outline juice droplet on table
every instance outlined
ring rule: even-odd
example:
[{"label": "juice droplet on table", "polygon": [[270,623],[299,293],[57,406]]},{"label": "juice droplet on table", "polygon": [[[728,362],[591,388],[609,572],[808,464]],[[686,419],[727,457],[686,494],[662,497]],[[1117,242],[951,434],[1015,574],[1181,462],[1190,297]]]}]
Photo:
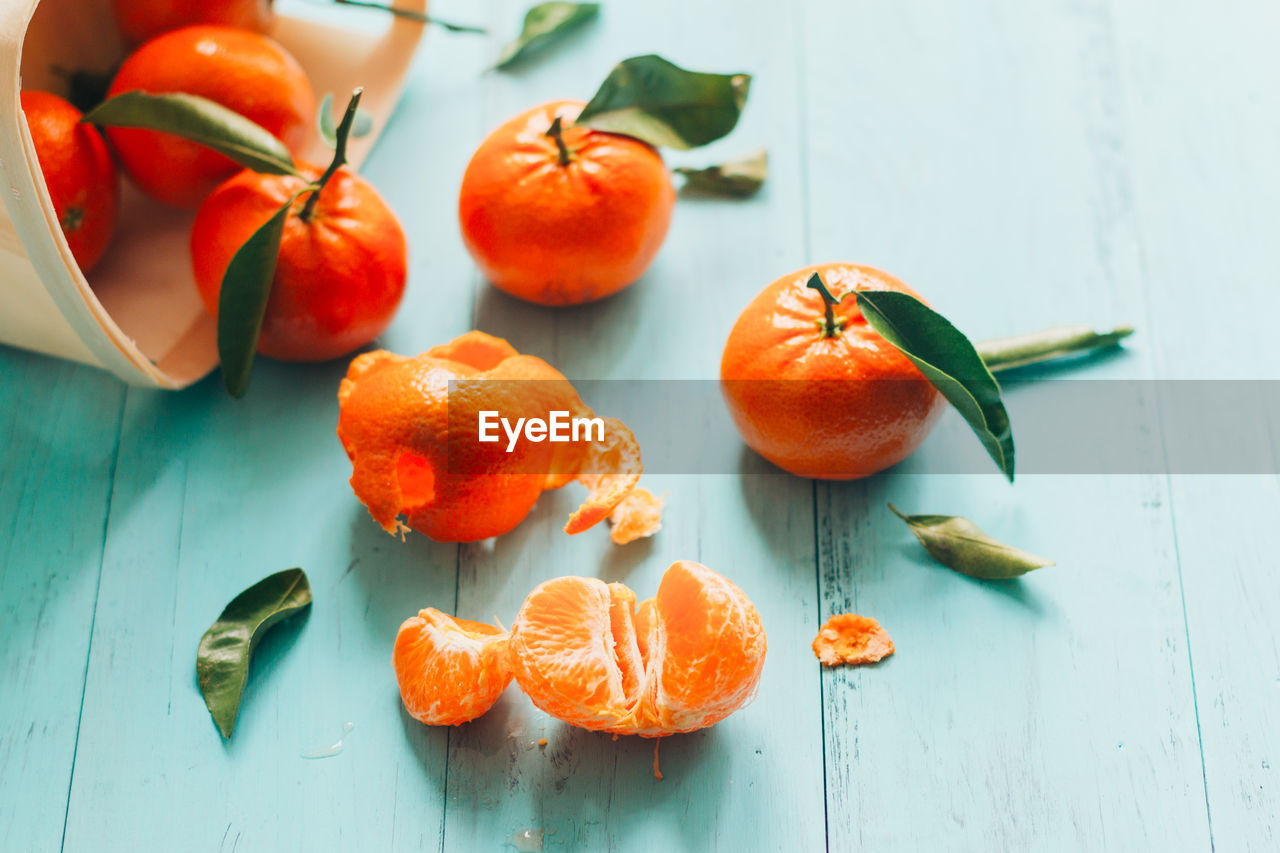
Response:
[{"label": "juice droplet on table", "polygon": [[343,725],[342,735],[331,745],[314,747],[302,752],[301,757],[307,759],[321,759],[335,756],[343,751],[345,738],[355,727],[354,722],[348,722]]}]

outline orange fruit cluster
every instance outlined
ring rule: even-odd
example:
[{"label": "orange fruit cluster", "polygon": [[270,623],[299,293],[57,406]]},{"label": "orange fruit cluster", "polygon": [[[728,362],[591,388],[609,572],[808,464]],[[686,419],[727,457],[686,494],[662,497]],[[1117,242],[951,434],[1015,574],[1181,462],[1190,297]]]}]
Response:
[{"label": "orange fruit cluster", "polygon": [[527,596],[510,631],[450,617],[428,608],[404,623],[398,633],[392,660],[406,710],[419,721],[434,725],[455,724],[476,718],[494,704],[512,676],[537,707],[569,724],[596,731],[655,737],[701,729],[719,722],[749,702],[758,686],[768,644],[758,613],[743,591],[723,576],[696,562],[678,561],[665,572],[655,597],[639,603],[629,587],[592,578],[563,577],[543,582]]},{"label": "orange fruit cluster", "polygon": [[[474,331],[412,358],[380,350],[362,354],[353,360],[338,392],[340,411],[337,433],[353,465],[351,487],[374,519],[389,533],[401,530],[400,515],[407,517],[407,526],[439,541],[473,541],[506,533],[524,519],[542,493],[577,481],[588,487],[588,498],[566,523],[565,532],[577,534],[612,516],[637,486],[642,470],[639,448],[630,430],[618,420],[605,418],[603,440],[559,443],[520,441],[510,453],[506,442],[479,442],[479,412],[498,411],[507,417],[546,418],[551,411],[566,411],[576,418],[595,418],[564,376],[540,358],[519,354],[507,341]],[[626,508],[614,521],[630,535],[647,523],[630,515],[643,513],[656,530],[650,502],[640,497],[630,512]]]}]

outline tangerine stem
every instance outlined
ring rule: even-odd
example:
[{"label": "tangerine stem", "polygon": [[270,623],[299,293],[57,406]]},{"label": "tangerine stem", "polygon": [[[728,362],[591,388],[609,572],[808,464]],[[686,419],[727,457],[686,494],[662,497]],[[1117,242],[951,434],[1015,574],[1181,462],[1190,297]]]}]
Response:
[{"label": "tangerine stem", "polygon": [[819,274],[815,272],[806,283],[806,287],[817,290],[823,298],[825,315],[823,325],[823,336],[828,337],[835,337],[840,331],[842,324],[838,324],[834,314],[834,307],[839,304],[840,300],[835,298],[822,280]]},{"label": "tangerine stem", "polygon": [[329,181],[338,170],[347,163],[347,145],[358,111],[358,106],[363,93],[363,88],[356,88],[353,93],[341,122],[336,130],[334,156],[329,166],[316,183],[314,192],[309,196],[298,216],[305,222],[309,222],[313,214],[321,193]]},{"label": "tangerine stem", "polygon": [[562,120],[561,116],[557,115],[545,135],[552,138],[555,142],[557,146],[559,154],[559,165],[566,168],[571,162],[571,153],[563,139],[562,132]]}]

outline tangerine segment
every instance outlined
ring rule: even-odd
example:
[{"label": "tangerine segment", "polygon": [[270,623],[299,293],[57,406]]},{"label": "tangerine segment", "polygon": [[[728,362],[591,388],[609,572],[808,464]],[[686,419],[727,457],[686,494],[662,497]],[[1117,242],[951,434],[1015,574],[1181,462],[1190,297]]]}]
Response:
[{"label": "tangerine segment", "polygon": [[877,662],[894,653],[894,645],[887,632],[875,619],[854,614],[838,614],[832,616],[822,627],[812,643],[813,651],[824,666],[835,666],[843,664],[856,665]]},{"label": "tangerine segment", "polygon": [[456,725],[472,720],[489,710],[511,681],[508,647],[509,634],[494,626],[454,617],[428,607],[405,621],[398,631],[393,652],[393,663],[405,710],[418,721],[431,725]]},{"label": "tangerine segment", "polygon": [[[337,432],[353,465],[352,489],[376,521],[390,533],[400,532],[399,516],[405,515],[409,527],[439,541],[473,541],[507,533],[524,519],[542,492],[575,478],[587,481],[592,493],[566,526],[567,532],[578,533],[607,517],[638,481],[642,467],[635,438],[619,421],[607,419],[603,446],[521,441],[509,453],[506,441],[486,443],[478,441],[478,414],[493,410],[512,420],[524,416],[546,417],[549,411],[564,410],[576,417],[594,416],[565,377],[541,359],[518,354],[507,342],[480,332],[471,332],[411,359],[382,351],[362,354],[353,360],[339,390],[340,414]],[[540,381],[455,382],[467,379]]]},{"label": "tangerine segment", "polygon": [[758,612],[738,587],[703,565],[681,560],[667,569],[656,597],[636,606],[634,594],[624,586],[589,578],[563,577],[542,583],[526,600],[512,627],[510,646],[514,677],[536,706],[568,723],[588,729],[653,737],[695,730],[718,722],[748,702],[757,688],[767,647]]}]

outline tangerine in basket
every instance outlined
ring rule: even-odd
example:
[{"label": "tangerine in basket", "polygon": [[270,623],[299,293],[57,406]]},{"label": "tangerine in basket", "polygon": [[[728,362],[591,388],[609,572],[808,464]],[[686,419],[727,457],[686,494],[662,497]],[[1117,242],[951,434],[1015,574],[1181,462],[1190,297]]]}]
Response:
[{"label": "tangerine in basket", "polygon": [[465,245],[486,277],[497,287],[518,298],[544,305],[576,304],[600,299],[622,290],[640,278],[658,253],[669,227],[676,193],[658,150],[636,139],[593,130],[573,124],[585,104],[577,101],[556,101],[535,108],[498,127],[477,149],[463,177],[458,211]]},{"label": "tangerine in basket", "polygon": [[166,32],[196,24],[213,24],[265,32],[273,20],[272,0],[113,0],[113,10],[122,35],[128,44],[135,45]]},{"label": "tangerine in basket", "polygon": [[622,584],[581,577],[563,577],[544,582],[527,597],[511,629],[509,644],[515,680],[538,708],[570,724],[592,730],[656,737],[708,727],[742,707],[755,695],[768,646],[759,614],[744,592],[725,577],[696,562],[678,561],[666,570],[655,597],[636,605],[636,595]]},{"label": "tangerine in basket", "polygon": [[588,497],[565,526],[566,533],[576,534],[607,518],[637,485],[642,468],[639,448],[631,431],[618,420],[602,418],[602,429],[569,443],[523,440],[511,447],[505,435],[495,442],[480,442],[479,412],[495,412],[515,423],[519,417],[547,419],[556,410],[587,421],[595,417],[564,376],[540,358],[520,354],[506,341],[475,330],[412,358],[381,350],[361,354],[353,360],[339,390],[338,435],[352,463],[351,487],[376,522],[391,534],[408,527],[439,541],[473,541],[507,533],[524,519],[542,493],[576,480],[588,488]]},{"label": "tangerine in basket", "polygon": [[[317,111],[314,94],[302,67],[281,45],[261,34],[235,28],[215,26],[194,26],[168,32],[145,43],[125,60],[109,87],[109,98],[135,89],[152,94],[183,93],[204,97],[245,116],[281,140],[297,156],[309,140]],[[195,142],[153,130],[114,127],[106,130],[127,173],[144,192],[161,202],[193,209],[220,183],[240,170],[229,158]]]},{"label": "tangerine in basket", "polygon": [[37,90],[24,90],[20,96],[20,104],[28,125],[40,168],[60,226],[75,261],[84,272],[89,271],[103,255],[115,230],[119,199],[119,183],[115,164],[99,131],[93,126],[81,123],[82,113],[70,103],[57,95]]},{"label": "tangerine in basket", "polygon": [[405,709],[414,718],[428,725],[456,725],[472,720],[489,710],[512,680],[508,650],[508,633],[495,626],[456,618],[432,608],[426,608],[404,622],[398,631],[393,652],[393,664]]},{"label": "tangerine in basket", "polygon": [[[345,355],[374,340],[391,322],[403,296],[407,275],[407,245],[398,218],[367,181],[347,168],[340,168],[317,194],[307,193],[296,199],[286,224],[257,347],[262,355],[290,361],[323,361]],[[205,307],[216,319],[223,277],[237,250],[297,192],[319,177],[322,170],[299,163],[303,177],[267,175],[244,171],[219,186],[202,204],[195,219],[190,240],[196,283]]]},{"label": "tangerine in basket", "polygon": [[[945,399],[904,355],[870,327],[853,298],[841,298],[857,290],[895,290],[920,298],[912,289],[892,275],[870,267],[837,262],[806,267],[781,277],[759,294],[740,315],[727,340],[721,363],[722,390],[733,419],[746,444],[775,465],[798,476],[823,479],[854,479],[876,473],[905,459],[923,442],[945,406]],[[824,295],[806,284],[816,272],[838,302],[827,316]]]}]

